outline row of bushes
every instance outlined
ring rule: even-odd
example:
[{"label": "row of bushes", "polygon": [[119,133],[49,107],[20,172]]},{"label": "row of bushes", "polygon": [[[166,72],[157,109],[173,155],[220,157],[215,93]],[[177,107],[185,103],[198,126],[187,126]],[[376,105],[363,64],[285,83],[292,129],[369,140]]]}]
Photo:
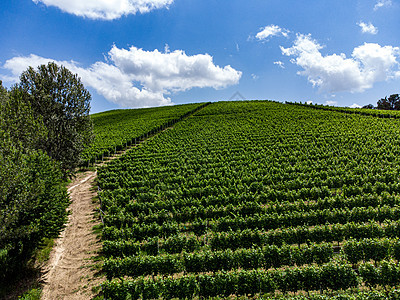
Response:
[{"label": "row of bushes", "polygon": [[161,297],[167,299],[177,298],[182,299],[189,299],[196,296],[203,297],[207,297],[222,296],[227,297],[231,295],[254,295],[258,293],[272,293],[278,290],[283,292],[303,290],[307,291],[325,289],[339,290],[358,286],[358,278],[356,272],[348,265],[342,263],[332,262],[321,266],[310,266],[290,268],[266,271],[261,269],[248,271],[219,272],[214,274],[209,274],[189,275],[177,278],[162,278],[158,277],[154,279],[139,278],[133,281],[107,281],[103,286],[103,291],[105,298],[116,299],[157,299]]},{"label": "row of bushes", "polygon": [[300,265],[317,263],[318,264],[327,263],[333,256],[333,246],[324,242],[323,244],[307,245],[300,247],[286,245],[282,247],[271,245],[256,249],[241,249],[234,251],[230,250],[218,251],[205,251],[189,253],[160,255],[156,256],[149,256],[141,255],[122,258],[112,258],[106,259],[103,267],[108,279],[129,276],[135,277],[136,276],[146,275],[171,274],[183,272],[195,273],[200,272],[215,272],[219,270],[245,269],[270,268],[276,268],[287,265]]},{"label": "row of bushes", "polygon": [[[326,263],[332,259],[334,252],[333,244],[324,243],[320,244],[302,245],[301,247],[285,245],[281,247],[274,245],[268,245],[261,248],[239,249],[235,251],[230,249],[219,251],[206,250],[192,253],[168,254],[153,256],[144,255],[122,256],[118,248],[114,247],[114,252],[106,246],[108,258],[105,262],[103,267],[108,279],[126,276],[161,275],[185,272],[191,273],[238,269],[277,268],[284,266],[311,264],[315,263],[320,264]],[[342,255],[349,263],[356,264],[362,261],[372,260],[376,262],[386,259],[393,258],[400,261],[400,239],[373,239],[351,240],[345,241],[341,248]],[[111,242],[106,242],[107,245]]]}]

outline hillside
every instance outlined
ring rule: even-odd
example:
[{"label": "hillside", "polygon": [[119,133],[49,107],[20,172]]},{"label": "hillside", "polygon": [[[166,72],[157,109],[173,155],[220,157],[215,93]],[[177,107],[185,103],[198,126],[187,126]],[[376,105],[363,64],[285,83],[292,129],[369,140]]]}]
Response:
[{"label": "hillside", "polygon": [[108,156],[139,142],[151,135],[157,133],[174,124],[180,119],[202,107],[205,104],[201,103],[199,104],[189,104],[161,107],[138,109],[114,110],[91,115],[94,125],[93,129],[95,137],[94,141],[91,146],[83,154],[84,165],[95,162],[97,160],[102,160],[104,156]]},{"label": "hillside", "polygon": [[392,288],[398,285],[400,275],[399,208],[400,120],[323,110],[295,105],[288,105],[266,101],[243,102],[221,102],[211,104],[133,149],[123,156],[98,170],[99,197],[105,214],[103,234],[104,272],[109,280],[103,286],[104,295],[111,299],[142,298],[183,298],[238,295],[271,296],[307,295],[344,293],[349,297],[353,294],[362,300],[373,294],[384,298],[399,296]]}]

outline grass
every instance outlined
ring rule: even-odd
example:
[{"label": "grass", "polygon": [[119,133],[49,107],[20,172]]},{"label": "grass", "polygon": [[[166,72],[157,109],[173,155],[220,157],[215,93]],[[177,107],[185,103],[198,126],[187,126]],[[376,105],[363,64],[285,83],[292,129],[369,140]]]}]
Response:
[{"label": "grass", "polygon": [[45,238],[42,243],[41,247],[36,251],[34,256],[35,258],[36,263],[40,265],[49,260],[51,251],[54,245],[54,239],[51,239]]},{"label": "grass", "polygon": [[18,297],[18,299],[27,300],[40,300],[41,298],[42,290],[38,288],[33,288],[22,296]]},{"label": "grass", "polygon": [[88,166],[83,166],[78,168],[78,172],[77,173],[89,171],[94,171],[96,170],[96,166],[92,166],[86,167]]}]

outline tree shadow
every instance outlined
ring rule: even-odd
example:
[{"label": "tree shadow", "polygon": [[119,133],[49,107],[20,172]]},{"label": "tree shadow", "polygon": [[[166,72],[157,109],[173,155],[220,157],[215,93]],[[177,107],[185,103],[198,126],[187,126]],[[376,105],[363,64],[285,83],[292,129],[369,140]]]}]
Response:
[{"label": "tree shadow", "polygon": [[18,299],[18,297],[23,295],[33,289],[38,289],[42,287],[43,281],[43,271],[40,266],[36,266],[32,263],[19,270],[16,274],[8,277],[4,280],[0,282],[0,299],[7,300],[11,300]]}]

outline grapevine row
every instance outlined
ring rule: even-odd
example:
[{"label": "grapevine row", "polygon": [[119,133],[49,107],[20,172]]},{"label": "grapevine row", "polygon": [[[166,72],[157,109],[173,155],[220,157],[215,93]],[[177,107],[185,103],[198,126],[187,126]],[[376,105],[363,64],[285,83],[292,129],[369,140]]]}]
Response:
[{"label": "grapevine row", "polygon": [[[137,255],[120,258],[113,258],[113,255],[105,261],[104,270],[108,278],[131,276],[152,275],[181,273],[179,272],[191,273],[238,269],[277,268],[284,266],[301,265],[317,263],[318,264],[326,263],[333,257],[334,251],[332,244],[326,243],[321,244],[303,245],[299,247],[286,245],[279,247],[275,245],[268,245],[261,248],[241,249],[234,251],[230,249],[221,251],[213,251],[207,250],[193,253],[171,254],[167,254],[156,256]],[[363,239],[359,241],[352,239],[344,242],[340,252],[347,261],[353,264],[356,264],[361,261],[367,261],[372,260],[377,261],[393,258],[400,262],[400,240],[384,238],[382,239]]]},{"label": "grapevine row", "polygon": [[165,222],[161,225],[155,222],[146,224],[141,223],[135,218],[121,211],[117,214],[107,215],[104,222],[106,226],[112,226],[116,228],[129,228],[130,233],[135,236],[138,241],[148,237],[159,236],[165,237],[183,232],[193,232],[198,235],[204,234],[209,230],[215,232],[221,232],[234,231],[248,229],[258,229],[269,230],[299,226],[313,226],[321,224],[342,224],[352,222],[360,223],[370,220],[382,222],[386,220],[394,220],[396,221],[400,219],[400,207],[382,206],[384,207],[376,207],[345,209],[327,209],[309,212],[291,212],[283,215],[275,214],[256,214],[252,216],[244,217],[239,216],[233,217],[232,216],[222,217],[215,220],[205,220],[199,219],[189,224],[183,223],[179,223],[174,220]]},{"label": "grapevine row", "polygon": [[102,207],[114,212],[113,207],[125,214],[126,213],[133,217],[137,217],[137,222],[143,224],[153,223],[162,224],[169,221],[174,220],[180,223],[189,222],[198,219],[215,219],[234,215],[243,217],[258,214],[281,214],[298,211],[305,212],[309,212],[328,209],[348,209],[373,207],[389,205],[390,206],[400,205],[400,196],[383,191],[380,195],[374,194],[357,195],[349,197],[344,197],[341,195],[322,199],[306,201],[302,200],[293,202],[289,201],[278,202],[266,200],[262,195],[253,196],[249,195],[237,195],[211,196],[200,199],[194,198],[185,198],[175,201],[168,200],[151,202],[132,201],[130,196],[119,191],[116,197],[112,191],[105,191],[101,193]]},{"label": "grapevine row", "polygon": [[119,299],[126,299],[130,297],[133,299],[154,299],[163,298],[167,299],[178,298],[180,299],[198,297],[209,297],[222,296],[227,297],[231,295],[253,295],[265,293],[272,293],[279,289],[281,292],[304,290],[306,291],[324,289],[338,290],[358,286],[358,280],[357,275],[350,265],[335,263],[329,263],[321,266],[309,266],[290,268],[286,268],[278,270],[264,270],[260,269],[248,271],[219,272],[211,275],[206,274],[194,275],[189,275],[178,278],[161,278],[151,279],[139,278],[133,281],[124,281],[120,282],[116,281],[106,282],[103,286],[103,291],[106,298]]},{"label": "grapevine row", "polygon": [[128,146],[138,144],[141,140],[158,133],[209,104],[208,102],[202,104],[193,104],[181,105],[170,107],[155,108],[136,110],[118,110],[92,115],[91,117],[94,123],[95,140],[91,146],[85,150],[82,156],[82,166],[86,165],[97,160],[102,160],[104,156],[109,156],[113,153],[124,149]]},{"label": "grapevine row", "polygon": [[234,231],[230,232],[212,233],[201,236],[197,236],[193,234],[177,234],[164,239],[159,237],[149,238],[141,242],[137,241],[135,235],[130,232],[129,228],[123,229],[118,229],[110,227],[106,227],[103,231],[103,237],[108,240],[104,242],[104,250],[107,255],[119,256],[126,255],[124,256],[136,255],[140,253],[145,253],[148,255],[157,255],[160,253],[181,253],[182,251],[191,252],[202,248],[203,247],[208,247],[213,250],[238,249],[243,248],[262,247],[266,245],[274,245],[281,246],[284,244],[296,244],[300,245],[304,243],[311,242],[319,243],[326,242],[340,242],[353,238],[357,239],[372,238],[400,238],[400,223],[395,221],[382,223],[378,222],[337,224],[331,225],[321,225],[310,227],[305,226],[268,231],[252,230]]},{"label": "grapevine row", "polygon": [[205,251],[190,253],[186,253],[171,255],[145,256],[141,255],[122,258],[110,258],[105,261],[103,269],[109,279],[117,277],[129,276],[133,277],[145,275],[169,275],[182,272],[188,273],[209,272],[216,272],[219,270],[245,269],[270,268],[278,268],[282,266],[302,265],[315,263],[319,264],[326,263],[333,257],[333,249],[331,244],[323,243],[324,244],[306,245],[301,247],[287,246],[279,247],[272,245],[254,249],[241,249],[234,251],[230,250],[218,251]]}]

